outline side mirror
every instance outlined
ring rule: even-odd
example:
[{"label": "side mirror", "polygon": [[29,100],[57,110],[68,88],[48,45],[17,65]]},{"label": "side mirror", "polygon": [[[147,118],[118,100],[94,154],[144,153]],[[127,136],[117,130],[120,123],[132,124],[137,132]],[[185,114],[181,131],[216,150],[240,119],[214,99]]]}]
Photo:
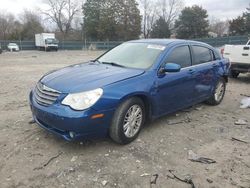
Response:
[{"label": "side mirror", "polygon": [[181,66],[177,64],[173,63],[167,63],[166,65],[165,63],[164,72],[167,72],[172,73],[176,72],[180,72],[181,68]]}]

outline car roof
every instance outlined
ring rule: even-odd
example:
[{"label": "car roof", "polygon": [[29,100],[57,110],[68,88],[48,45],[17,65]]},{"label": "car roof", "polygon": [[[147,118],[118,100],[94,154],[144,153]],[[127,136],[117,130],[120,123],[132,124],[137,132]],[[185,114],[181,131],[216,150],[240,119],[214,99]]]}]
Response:
[{"label": "car roof", "polygon": [[127,42],[137,43],[141,43],[154,44],[167,46],[171,44],[181,44],[179,43],[188,44],[194,44],[206,46],[212,47],[211,46],[205,43],[196,41],[189,40],[177,39],[138,39],[140,40],[135,40],[129,41]]}]

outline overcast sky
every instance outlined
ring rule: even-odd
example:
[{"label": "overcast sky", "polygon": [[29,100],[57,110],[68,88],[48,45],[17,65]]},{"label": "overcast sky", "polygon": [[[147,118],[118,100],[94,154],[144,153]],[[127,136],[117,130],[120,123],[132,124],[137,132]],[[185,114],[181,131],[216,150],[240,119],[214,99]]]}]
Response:
[{"label": "overcast sky", "polygon": [[242,14],[242,12],[246,11],[246,8],[249,7],[250,1],[250,0],[186,0],[186,6],[190,6],[195,4],[200,5],[207,10],[210,18],[213,17],[215,17],[222,20],[225,20],[234,18]]},{"label": "overcast sky", "polygon": [[[209,17],[215,17],[219,19],[224,20],[234,18],[240,15],[245,11],[248,6],[250,2],[250,0],[185,0],[185,4],[186,6],[190,6],[196,4],[200,5],[204,8],[208,10]],[[25,9],[31,9],[40,8],[44,7],[43,2],[42,4],[43,0],[0,0],[0,9],[3,10],[14,13],[16,15],[20,13]]]}]

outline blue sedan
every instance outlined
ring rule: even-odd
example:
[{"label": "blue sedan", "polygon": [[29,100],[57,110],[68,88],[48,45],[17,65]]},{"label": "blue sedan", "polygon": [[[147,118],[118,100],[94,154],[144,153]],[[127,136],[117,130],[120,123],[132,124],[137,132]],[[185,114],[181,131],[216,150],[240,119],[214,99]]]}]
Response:
[{"label": "blue sedan", "polygon": [[34,119],[38,125],[47,130],[62,137],[67,140],[110,136],[116,143],[125,144],[132,142],[137,137],[145,122],[204,101],[212,105],[219,105],[223,99],[228,79],[228,71],[230,64],[227,59],[223,59],[216,49],[207,44],[193,41],[162,39],[146,39],[126,42],[107,52],[95,60],[85,63],[75,65],[51,72],[43,76],[31,92],[29,97],[32,114]]}]

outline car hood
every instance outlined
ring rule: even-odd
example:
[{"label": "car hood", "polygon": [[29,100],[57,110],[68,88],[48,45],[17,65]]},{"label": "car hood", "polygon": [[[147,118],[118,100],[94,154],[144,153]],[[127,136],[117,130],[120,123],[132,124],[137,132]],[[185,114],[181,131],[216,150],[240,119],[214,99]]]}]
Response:
[{"label": "car hood", "polygon": [[86,91],[104,87],[104,86],[120,81],[133,77],[143,74],[145,72],[144,70],[127,68],[119,67],[108,65],[92,63],[85,63],[67,67],[56,71],[51,72],[44,76],[40,81],[47,86],[51,88],[59,91],[65,93],[73,93]]}]

